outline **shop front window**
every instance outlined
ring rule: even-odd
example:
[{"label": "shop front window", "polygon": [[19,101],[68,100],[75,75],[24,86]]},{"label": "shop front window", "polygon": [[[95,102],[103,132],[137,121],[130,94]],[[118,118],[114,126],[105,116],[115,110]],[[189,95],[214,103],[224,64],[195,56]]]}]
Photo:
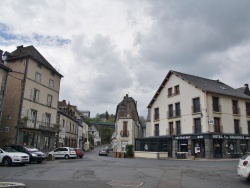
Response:
[{"label": "shop front window", "polygon": [[178,142],[178,152],[188,152],[188,140],[181,140],[179,141]]},{"label": "shop front window", "polygon": [[228,153],[230,154],[237,153],[236,140],[228,140]]}]

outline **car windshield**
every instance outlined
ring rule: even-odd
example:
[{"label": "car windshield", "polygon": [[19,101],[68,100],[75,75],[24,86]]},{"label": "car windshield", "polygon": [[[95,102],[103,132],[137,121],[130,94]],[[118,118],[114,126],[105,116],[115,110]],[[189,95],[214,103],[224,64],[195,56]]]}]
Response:
[{"label": "car windshield", "polygon": [[4,147],[0,149],[4,150],[2,151],[9,152],[17,152],[17,151],[9,147]]},{"label": "car windshield", "polygon": [[26,146],[26,149],[30,152],[38,152],[39,150],[35,148],[27,148]]},{"label": "car windshield", "polygon": [[72,148],[70,148],[70,151],[76,151]]}]

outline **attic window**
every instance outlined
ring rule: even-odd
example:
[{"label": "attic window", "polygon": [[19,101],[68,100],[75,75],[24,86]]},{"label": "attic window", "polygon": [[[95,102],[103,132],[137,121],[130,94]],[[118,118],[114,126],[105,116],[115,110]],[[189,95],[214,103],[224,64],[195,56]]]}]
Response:
[{"label": "attic window", "polygon": [[220,86],[221,89],[226,90],[226,88],[222,86]]}]

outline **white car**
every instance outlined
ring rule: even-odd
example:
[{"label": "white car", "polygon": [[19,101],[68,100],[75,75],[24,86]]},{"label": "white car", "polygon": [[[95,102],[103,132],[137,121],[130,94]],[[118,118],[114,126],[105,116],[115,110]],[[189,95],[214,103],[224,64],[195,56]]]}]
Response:
[{"label": "white car", "polygon": [[10,166],[12,164],[17,164],[24,165],[25,163],[29,163],[29,155],[25,153],[19,152],[9,147],[3,147],[1,148],[0,149],[0,163],[1,163],[5,166]]},{"label": "white car", "polygon": [[77,158],[76,152],[75,152],[74,148],[66,147],[59,147],[55,149],[55,150],[48,153],[48,157],[54,156],[56,158],[63,158],[67,159],[72,158]]},{"label": "white car", "polygon": [[237,170],[238,175],[244,178],[245,178],[250,181],[250,153],[247,154],[240,158]]}]

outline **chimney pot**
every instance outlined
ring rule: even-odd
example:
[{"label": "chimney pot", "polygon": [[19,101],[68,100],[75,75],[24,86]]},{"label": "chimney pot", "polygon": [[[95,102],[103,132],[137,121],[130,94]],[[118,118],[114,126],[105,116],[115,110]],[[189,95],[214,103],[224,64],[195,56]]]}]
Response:
[{"label": "chimney pot", "polygon": [[246,85],[244,86],[248,88],[248,84],[244,84]]}]

